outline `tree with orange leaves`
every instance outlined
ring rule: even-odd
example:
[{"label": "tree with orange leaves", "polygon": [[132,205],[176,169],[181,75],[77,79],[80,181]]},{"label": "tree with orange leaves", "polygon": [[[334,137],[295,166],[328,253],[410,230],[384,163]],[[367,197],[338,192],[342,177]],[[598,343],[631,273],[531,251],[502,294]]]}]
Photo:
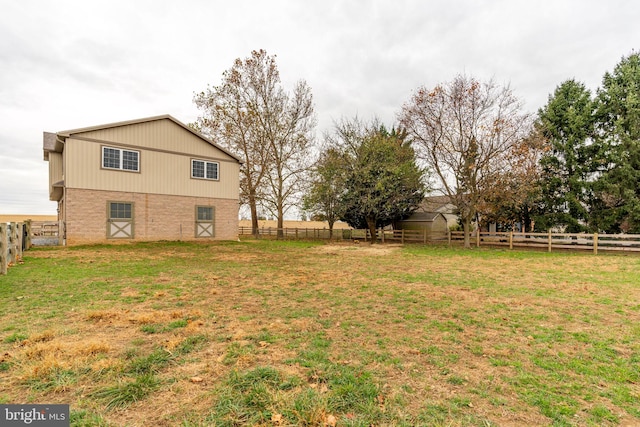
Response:
[{"label": "tree with orange leaves", "polygon": [[448,195],[459,211],[465,234],[464,246],[470,249],[470,237],[471,225],[482,202],[488,198],[495,189],[497,178],[504,169],[514,148],[527,136],[531,127],[530,115],[522,112],[522,105],[509,88],[496,85],[493,81],[481,82],[471,77],[459,75],[451,81],[431,88],[419,87],[410,100],[401,109],[400,122],[414,142],[418,155],[438,178],[441,192]]}]

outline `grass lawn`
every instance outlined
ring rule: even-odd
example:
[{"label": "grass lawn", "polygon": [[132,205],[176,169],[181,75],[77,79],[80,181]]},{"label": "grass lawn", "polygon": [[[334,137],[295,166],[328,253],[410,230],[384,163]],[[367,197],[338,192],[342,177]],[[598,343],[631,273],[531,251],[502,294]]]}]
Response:
[{"label": "grass lawn", "polygon": [[210,243],[161,243],[40,249],[25,252],[25,261],[0,278],[0,403],[70,403],[72,426],[322,426],[551,426],[640,425],[640,256],[529,252],[483,249],[469,250],[414,246],[261,241]]}]

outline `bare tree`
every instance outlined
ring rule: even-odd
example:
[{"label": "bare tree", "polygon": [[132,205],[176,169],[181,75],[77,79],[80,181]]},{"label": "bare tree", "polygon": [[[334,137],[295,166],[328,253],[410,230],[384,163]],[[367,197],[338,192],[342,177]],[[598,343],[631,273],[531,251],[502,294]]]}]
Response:
[{"label": "bare tree", "polygon": [[266,175],[266,190],[263,195],[262,204],[268,210],[277,218],[278,235],[282,234],[284,216],[291,207],[299,204],[311,165],[312,159],[310,151],[313,138],[312,133],[316,123],[314,114],[313,99],[310,88],[303,80],[297,83],[291,98],[281,87],[274,88],[264,101],[263,107],[265,114],[259,116],[265,139],[269,146],[267,158],[268,171]]},{"label": "bare tree", "polygon": [[226,148],[240,156],[242,160],[240,185],[241,189],[241,202],[249,205],[254,235],[258,232],[258,206],[262,205],[278,217],[278,228],[282,228],[284,214],[293,202],[291,198],[298,194],[299,179],[305,168],[302,162],[308,158],[306,151],[310,145],[311,133],[315,124],[311,91],[304,81],[298,83],[291,98],[282,88],[275,57],[267,55],[266,50],[252,51],[251,56],[243,60],[237,58],[232,67],[222,74],[222,83],[195,95],[193,101],[202,112],[195,126]]},{"label": "bare tree", "polygon": [[258,227],[257,205],[260,198],[260,191],[265,172],[264,166],[269,146],[260,131],[258,118],[259,112],[258,105],[262,97],[263,87],[278,77],[274,59],[266,56],[264,51],[253,51],[251,57],[244,60],[236,59],[231,69],[223,71],[222,82],[219,86],[208,87],[206,91],[194,95],[194,103],[202,112],[196,124],[202,131],[222,146],[239,155],[242,159],[240,184],[241,190],[241,202],[249,205],[251,216],[253,234],[257,233]]},{"label": "bare tree", "polygon": [[530,126],[530,116],[521,111],[521,103],[513,94],[509,87],[499,87],[492,81],[482,83],[473,78],[459,75],[453,81],[439,85],[432,89],[420,87],[402,109],[400,116],[401,124],[413,139],[418,155],[439,178],[442,192],[449,196],[458,209],[462,220],[465,234],[465,247],[470,248],[470,229],[479,205],[493,189],[491,184],[496,182],[496,177],[505,165],[512,150],[528,133]]}]

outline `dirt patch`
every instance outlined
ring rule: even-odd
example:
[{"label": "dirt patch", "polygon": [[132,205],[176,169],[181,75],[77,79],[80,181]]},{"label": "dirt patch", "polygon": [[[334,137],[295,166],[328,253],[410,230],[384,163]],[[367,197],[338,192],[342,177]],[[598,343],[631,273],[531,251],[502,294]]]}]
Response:
[{"label": "dirt patch", "polygon": [[356,241],[356,242],[335,243],[331,243],[313,248],[313,250],[319,253],[328,255],[349,254],[356,256],[367,256],[371,255],[376,256],[385,256],[399,251],[404,246],[400,244],[374,244]]}]

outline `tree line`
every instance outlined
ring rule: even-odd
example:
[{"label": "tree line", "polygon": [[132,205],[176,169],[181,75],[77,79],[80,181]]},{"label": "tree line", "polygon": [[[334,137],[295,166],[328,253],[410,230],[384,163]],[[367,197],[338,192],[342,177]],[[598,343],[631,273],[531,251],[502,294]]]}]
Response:
[{"label": "tree line", "polygon": [[535,115],[523,112],[523,104],[509,87],[463,75],[432,87],[420,86],[398,112],[396,125],[389,129],[376,119],[341,118],[319,143],[314,136],[316,121],[311,89],[303,79],[297,82],[290,93],[281,84],[275,57],[260,49],[244,59],[238,59],[223,73],[221,83],[194,95],[194,102],[202,114],[192,126],[241,158],[241,202],[250,208],[253,232],[257,234],[259,211],[267,211],[277,218],[281,230],[286,212],[295,207],[328,222],[331,231],[336,220],[342,220],[357,228],[374,230],[410,216],[433,190],[448,196],[457,209],[465,235],[465,246],[470,246],[469,235],[473,224],[499,223],[504,229],[580,231],[640,233],[640,54],[634,53],[622,58],[612,72],[605,72],[601,86],[594,95],[581,83],[573,79],[562,82]]}]

